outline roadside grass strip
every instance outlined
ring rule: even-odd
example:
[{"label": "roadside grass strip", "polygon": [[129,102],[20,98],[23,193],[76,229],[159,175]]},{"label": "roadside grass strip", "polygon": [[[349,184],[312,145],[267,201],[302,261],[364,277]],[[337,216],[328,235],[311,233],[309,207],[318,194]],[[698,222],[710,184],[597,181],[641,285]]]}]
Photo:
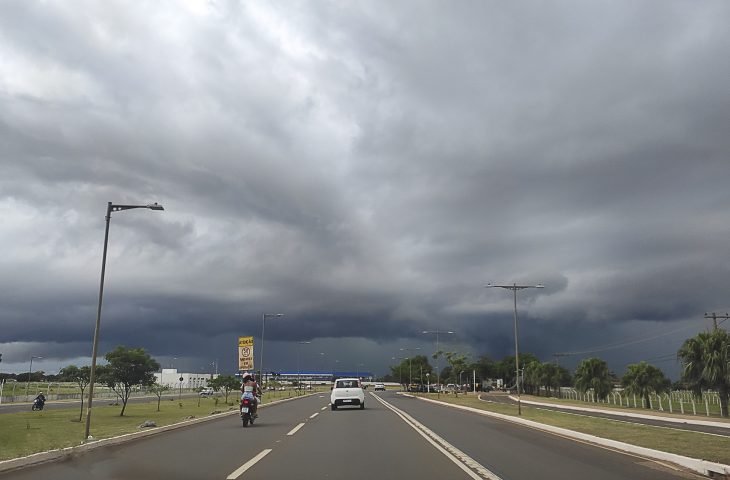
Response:
[{"label": "roadside grass strip", "polygon": [[574,415],[522,405],[522,416],[517,415],[516,406],[481,401],[474,397],[444,398],[438,400],[417,396],[421,400],[453,407],[497,418],[574,439],[624,452],[675,464],[706,475],[713,473],[730,474],[730,438],[708,434],[636,424],[607,419]]},{"label": "roadside grass strip", "polygon": [[370,394],[380,402],[398,416],[435,448],[453,462],[471,478],[477,480],[485,479],[492,480],[502,480],[502,478],[492,472],[463,452],[451,444],[406,413],[381,398],[373,393]]},{"label": "roadside grass strip", "polygon": [[[160,405],[160,412],[157,412],[157,400],[146,403],[128,403],[124,416],[120,418],[121,405],[95,404],[91,432],[95,441],[82,443],[85,426],[83,419],[79,422],[79,407],[45,409],[39,412],[0,413],[0,446],[0,472],[34,464],[60,459],[67,455],[82,452],[105,445],[116,444],[166,432],[172,429],[181,428],[239,413],[237,403],[229,404],[219,402],[217,406],[212,398],[184,398],[180,400],[163,400]],[[279,399],[274,398],[259,407],[264,408],[284,402],[305,398],[310,395]],[[148,420],[154,421],[158,427],[140,429],[139,425]]]},{"label": "roadside grass strip", "polygon": [[[562,410],[569,410],[585,412],[602,413],[613,415],[652,420],[658,420],[681,424],[690,424],[708,426],[730,429],[730,421],[718,418],[711,420],[704,420],[700,417],[674,414],[667,412],[662,412],[624,408],[601,404],[594,405],[590,404],[586,404],[579,406],[572,404],[544,401],[541,397],[541,401],[527,400],[523,396],[521,403],[526,405],[558,408]],[[516,397],[509,396],[510,399],[517,401]]]}]

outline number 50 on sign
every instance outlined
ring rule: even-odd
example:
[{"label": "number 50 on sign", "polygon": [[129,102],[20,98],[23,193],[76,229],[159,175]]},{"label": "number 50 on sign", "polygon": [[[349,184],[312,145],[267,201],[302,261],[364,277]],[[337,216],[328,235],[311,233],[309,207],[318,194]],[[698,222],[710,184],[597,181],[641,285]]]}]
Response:
[{"label": "number 50 on sign", "polygon": [[252,370],[254,367],[254,342],[252,336],[238,337],[238,348],[239,370]]}]

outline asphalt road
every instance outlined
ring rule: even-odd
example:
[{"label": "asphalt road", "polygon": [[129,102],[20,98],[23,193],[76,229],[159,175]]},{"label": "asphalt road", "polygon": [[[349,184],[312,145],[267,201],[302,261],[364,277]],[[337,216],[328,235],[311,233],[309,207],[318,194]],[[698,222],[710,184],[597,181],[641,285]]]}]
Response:
[{"label": "asphalt road", "polygon": [[[595,412],[571,411],[557,407],[529,405],[523,402],[523,407],[536,408],[544,410],[556,411],[568,414],[607,419],[636,424],[654,426],[681,430],[715,434],[715,435],[730,436],[730,428],[718,427],[685,423],[668,422],[660,420],[629,417],[619,414],[614,414]],[[483,399],[497,403],[505,403],[517,406],[515,402],[506,395],[494,394],[481,395]],[[697,417],[697,420],[713,420],[713,419],[705,417]]]},{"label": "asphalt road", "polygon": [[243,429],[239,417],[234,415],[112,447],[105,447],[55,463],[42,465],[0,475],[0,480],[51,478],[55,480],[112,479],[243,479],[247,480],[317,478],[357,480],[388,479],[474,479],[485,478],[511,480],[538,478],[542,480],[573,479],[609,480],[630,479],[656,480],[704,478],[674,470],[649,460],[577,442],[524,427],[386,392],[366,395],[366,408],[329,410],[328,395],[318,394],[262,409],[256,425]]}]

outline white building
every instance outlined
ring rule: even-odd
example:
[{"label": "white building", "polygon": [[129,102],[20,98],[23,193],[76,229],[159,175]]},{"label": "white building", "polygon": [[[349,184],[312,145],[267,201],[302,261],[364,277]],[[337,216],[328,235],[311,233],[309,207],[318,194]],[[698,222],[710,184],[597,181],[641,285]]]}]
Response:
[{"label": "white building", "polygon": [[173,368],[168,369],[162,369],[162,371],[154,374],[156,379],[156,383],[173,388],[194,389],[207,386],[208,382],[212,379],[218,377],[218,374],[202,373],[182,373]]}]

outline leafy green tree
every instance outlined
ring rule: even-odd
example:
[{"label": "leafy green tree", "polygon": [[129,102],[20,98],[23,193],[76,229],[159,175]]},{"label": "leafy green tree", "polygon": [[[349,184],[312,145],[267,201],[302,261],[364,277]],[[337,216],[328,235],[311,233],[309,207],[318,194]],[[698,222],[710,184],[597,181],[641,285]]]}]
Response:
[{"label": "leafy green tree", "polygon": [[478,378],[484,380],[490,380],[499,378],[503,378],[498,374],[498,363],[486,355],[482,355],[473,363],[468,366],[468,369],[475,371]]},{"label": "leafy green tree", "polygon": [[653,393],[658,394],[668,392],[671,385],[670,381],[659,368],[658,368],[643,361],[637,364],[631,364],[627,366],[627,371],[623,377],[621,383],[627,393],[640,396],[646,409],[650,407],[649,395]]},{"label": "leafy green tree", "polygon": [[407,360],[402,360],[401,362],[395,365],[389,366],[390,372],[389,376],[395,379],[394,381],[398,381],[403,386],[403,372],[404,364],[405,362],[406,379],[407,377],[408,367]]},{"label": "leafy green tree", "polygon": [[157,408],[158,413],[160,410],[161,398],[164,393],[170,390],[170,386],[161,384],[154,382],[148,387],[148,391],[152,393],[157,396],[158,399]]},{"label": "leafy green tree", "polygon": [[228,397],[230,392],[234,390],[240,390],[241,386],[241,381],[234,376],[229,375],[227,376],[222,375],[209,381],[208,382],[208,386],[212,387],[216,391],[223,391],[224,393],[226,404],[228,401]]},{"label": "leafy green tree", "polygon": [[597,358],[584,359],[578,366],[575,375],[575,387],[579,392],[584,393],[589,390],[593,390],[594,394],[594,400],[599,399],[605,399],[613,389],[613,385],[607,363]]},{"label": "leafy green tree", "polygon": [[692,338],[686,340],[678,352],[678,356],[683,364],[682,369],[683,379],[695,395],[701,396],[703,390],[712,389],[718,391],[722,416],[728,417],[728,397],[730,393],[730,337],[724,329],[717,329],[711,332],[703,332]]},{"label": "leafy green tree", "polygon": [[[497,365],[496,371],[498,375],[497,378],[502,378],[505,385],[515,385],[515,381],[516,377],[515,372],[515,356],[505,356]],[[519,357],[520,369],[523,369],[525,365],[534,362],[539,362],[539,360],[534,354],[528,353],[521,353]]]},{"label": "leafy green tree", "polygon": [[82,420],[84,401],[84,392],[90,381],[90,366],[84,366],[80,368],[74,365],[69,365],[69,366],[62,368],[59,373],[59,378],[63,381],[67,381],[76,383],[80,390],[81,405],[80,409],[79,422]]},{"label": "leafy green tree", "polygon": [[[443,355],[445,356],[450,368],[450,373],[454,380],[453,383],[459,383],[459,376],[460,372],[467,371],[467,357],[464,355],[457,352],[447,352]],[[463,386],[459,385],[459,389],[456,390],[456,394],[458,397],[458,391]]]},{"label": "leafy green tree", "polygon": [[108,363],[102,371],[100,379],[116,392],[123,404],[120,416],[123,416],[128,400],[133,388],[138,385],[149,386],[155,382],[154,372],[160,368],[159,363],[152,358],[143,348],[127,348],[123,346],[119,346],[104,356]]}]

